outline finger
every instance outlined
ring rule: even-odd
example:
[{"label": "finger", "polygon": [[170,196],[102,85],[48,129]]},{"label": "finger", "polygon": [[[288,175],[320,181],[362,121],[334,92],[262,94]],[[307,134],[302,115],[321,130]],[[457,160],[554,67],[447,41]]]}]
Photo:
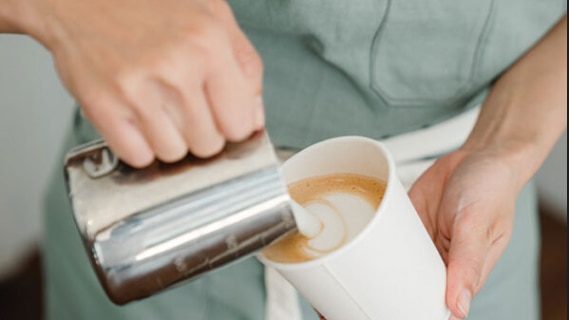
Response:
[{"label": "finger", "polygon": [[253,107],[254,117],[254,122],[256,129],[260,129],[264,126],[265,118],[264,106],[262,99],[263,75],[263,64],[260,56],[239,26],[229,6],[226,1],[217,1],[213,3],[216,7],[215,12],[228,33],[230,43],[233,55],[237,62],[249,86],[256,97]]},{"label": "finger", "polygon": [[445,236],[443,232],[441,232],[441,228],[436,228],[434,233],[433,236],[433,241],[439,253],[445,264],[448,264],[448,254],[451,242],[451,239],[446,236]]},{"label": "finger", "polygon": [[437,242],[438,230],[438,223],[437,223],[440,202],[439,200],[443,192],[443,185],[440,181],[435,172],[436,168],[432,166],[424,173],[420,176],[410,189],[408,193],[409,197],[417,211],[417,212],[427,231],[433,240]]},{"label": "finger", "polygon": [[121,159],[128,164],[136,168],[142,168],[148,166],[154,161],[155,155],[145,138],[140,129],[132,119],[126,119],[121,122],[123,123],[118,123],[112,127],[116,129],[116,133],[111,131],[109,135],[104,135],[109,146],[117,155]]},{"label": "finger", "polygon": [[190,151],[195,155],[199,157],[209,157],[214,155],[221,151],[225,143],[225,140],[217,128],[213,117],[203,92],[202,86],[191,89],[185,90],[182,95],[184,107],[178,110],[184,124],[181,131]]},{"label": "finger", "polygon": [[230,7],[226,1],[218,1],[214,2],[217,7],[215,11],[222,24],[228,32],[229,38],[233,53],[241,69],[247,80],[256,93],[260,95],[262,90],[263,66],[261,58],[249,40],[239,26],[238,23],[233,14]]},{"label": "finger", "polygon": [[262,61],[259,55],[245,35],[238,26],[236,21],[233,19],[232,27],[229,28],[230,32],[230,37],[235,56],[243,73],[252,89],[256,97],[253,107],[255,129],[258,130],[263,128],[265,123],[265,114],[262,96],[263,66]]},{"label": "finger", "polygon": [[213,111],[217,126],[219,130],[227,140],[234,141],[241,141],[248,137],[255,129],[255,118],[254,107],[257,102],[253,90],[248,86],[240,69],[232,55],[226,51],[221,51],[219,59],[215,60],[210,66],[209,72],[206,76],[206,85],[205,89],[208,103]]},{"label": "finger", "polygon": [[154,153],[145,139],[140,129],[133,120],[132,114],[120,103],[100,97],[101,105],[90,105],[86,102],[82,103],[83,107],[82,109],[85,116],[92,124],[113,151],[121,160],[134,167],[141,168],[150,164],[154,159]]},{"label": "finger", "polygon": [[489,250],[492,242],[488,237],[487,227],[471,216],[463,216],[457,222],[454,228],[448,256],[447,285],[447,304],[453,315],[459,318],[465,318],[468,314],[472,298],[478,291],[482,285],[484,280],[487,276],[488,270],[486,266]]},{"label": "finger", "polygon": [[157,158],[165,162],[174,162],[179,160],[185,156],[188,150],[186,143],[178,129],[176,124],[175,115],[169,113],[167,110],[174,110],[178,108],[179,101],[173,97],[163,83],[154,81],[146,82],[140,89],[137,101],[132,99],[132,106],[143,134],[153,150]]},{"label": "finger", "polygon": [[[175,136],[174,145],[168,148],[174,148],[170,155],[161,152],[157,149],[157,153],[162,160],[169,161],[175,161],[186,155],[188,151],[199,157],[208,157],[220,152],[225,143],[225,139],[219,131],[207,101],[204,94],[204,78],[203,63],[199,67],[186,61],[205,61],[197,55],[190,56],[186,55],[172,54],[169,58],[156,66],[154,76],[144,82],[141,88],[130,89],[124,91],[136,93],[128,95],[131,100],[154,102],[145,109],[139,110],[140,116],[147,119],[145,128],[163,135]],[[160,120],[160,115],[156,113],[156,106],[161,106],[167,118]],[[157,148],[164,143],[159,140],[155,142]],[[172,129],[168,132],[160,132],[160,125],[163,130]],[[156,122],[162,120],[162,125]],[[182,151],[182,141],[185,145]],[[149,131],[148,136],[153,134]]]},{"label": "finger", "polygon": [[141,117],[141,121],[143,129],[144,135],[151,145],[157,157],[164,162],[174,162],[180,160],[186,155],[188,150],[185,142],[173,121],[172,120],[164,109],[160,109],[155,112],[148,113]]}]

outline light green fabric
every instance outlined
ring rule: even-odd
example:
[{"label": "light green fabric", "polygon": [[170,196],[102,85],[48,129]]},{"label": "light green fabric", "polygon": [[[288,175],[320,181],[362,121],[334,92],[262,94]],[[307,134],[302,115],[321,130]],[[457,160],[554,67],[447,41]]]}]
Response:
[{"label": "light green fabric", "polygon": [[564,12],[566,4],[565,0],[479,0],[465,1],[443,0],[408,0],[404,1],[370,0],[333,1],[327,0],[229,0],[241,25],[263,58],[265,67],[264,97],[266,101],[269,131],[275,143],[282,146],[303,147],[329,137],[352,134],[383,138],[440,122],[478,104],[490,82],[518,58],[539,39]]},{"label": "light green fabric", "polygon": [[[433,124],[455,115],[482,101],[491,81],[540,38],[565,10],[565,1],[506,0],[502,1],[480,0],[473,1],[437,0],[392,1],[376,0],[339,1],[320,0],[230,0],[236,16],[263,58],[266,68],[264,91],[269,134],[276,145],[301,148],[328,137],[353,134],[382,138]],[[262,320],[264,315],[265,292],[262,265],[251,259],[139,302],[122,307],[114,306],[105,296],[90,266],[73,222],[65,190],[61,168],[57,168],[46,201],[45,276],[48,320],[85,319],[121,319]],[[479,320],[510,319],[531,320],[538,319],[537,279],[538,237],[534,189],[529,185],[520,197],[513,236],[510,244],[480,295],[475,298],[470,319]],[[74,127],[61,152],[69,148],[96,138],[93,128],[76,114]],[[317,319],[309,306],[304,304],[307,319]]]}]

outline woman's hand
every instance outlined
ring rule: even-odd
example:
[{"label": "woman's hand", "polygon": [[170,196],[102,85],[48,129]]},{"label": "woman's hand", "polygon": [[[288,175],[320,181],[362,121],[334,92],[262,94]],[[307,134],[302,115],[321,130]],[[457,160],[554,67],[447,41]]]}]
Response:
[{"label": "woman's hand", "polygon": [[498,259],[505,249],[512,233],[516,195],[519,191],[519,182],[514,168],[505,157],[496,154],[459,150],[441,158],[420,177],[410,190],[409,195],[427,229],[447,266],[447,283],[446,302],[453,315],[457,318],[463,318],[467,316],[472,297],[478,293]]},{"label": "woman's hand", "polygon": [[565,16],[542,40],[497,80],[483,106],[478,120],[466,143],[458,150],[441,158],[418,179],[411,189],[409,194],[423,222],[447,265],[447,283],[446,302],[455,319],[467,317],[472,297],[480,290],[498,259],[506,247],[512,233],[516,198],[523,187],[535,173],[565,128],[567,119],[567,20]]},{"label": "woman's hand", "polygon": [[30,34],[50,50],[63,83],[79,102],[85,115],[120,158],[137,168],[147,165],[156,157],[169,162],[181,159],[189,150],[197,156],[208,157],[220,151],[226,141],[241,141],[265,124],[261,98],[262,82],[262,61],[237,24],[227,3],[222,0],[101,0],[95,1],[29,0],[26,14],[36,22],[22,24]]}]

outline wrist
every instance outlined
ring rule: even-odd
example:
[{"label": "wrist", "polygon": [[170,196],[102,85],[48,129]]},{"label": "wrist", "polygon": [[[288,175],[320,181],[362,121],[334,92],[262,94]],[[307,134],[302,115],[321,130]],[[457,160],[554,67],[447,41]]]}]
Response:
[{"label": "wrist", "polygon": [[460,149],[460,151],[470,156],[475,155],[478,157],[483,157],[503,170],[507,170],[512,180],[513,185],[518,193],[538,170],[547,155],[548,151],[544,150],[537,140],[530,137],[525,137],[521,136],[497,137],[491,141],[478,141],[475,139],[469,139]]}]

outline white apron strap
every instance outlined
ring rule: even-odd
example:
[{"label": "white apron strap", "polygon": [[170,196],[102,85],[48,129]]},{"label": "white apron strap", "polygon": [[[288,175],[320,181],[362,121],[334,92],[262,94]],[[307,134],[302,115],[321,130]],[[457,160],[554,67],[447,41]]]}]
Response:
[{"label": "white apron strap", "polygon": [[392,137],[382,141],[390,151],[397,166],[403,165],[407,163],[443,154],[457,148],[463,144],[472,130],[480,112],[480,106],[478,106],[450,119],[433,126]]},{"label": "white apron strap", "polygon": [[270,267],[265,267],[265,283],[267,295],[265,314],[265,320],[302,320],[301,310],[296,290],[292,286],[289,282],[280,275],[277,271]]}]

